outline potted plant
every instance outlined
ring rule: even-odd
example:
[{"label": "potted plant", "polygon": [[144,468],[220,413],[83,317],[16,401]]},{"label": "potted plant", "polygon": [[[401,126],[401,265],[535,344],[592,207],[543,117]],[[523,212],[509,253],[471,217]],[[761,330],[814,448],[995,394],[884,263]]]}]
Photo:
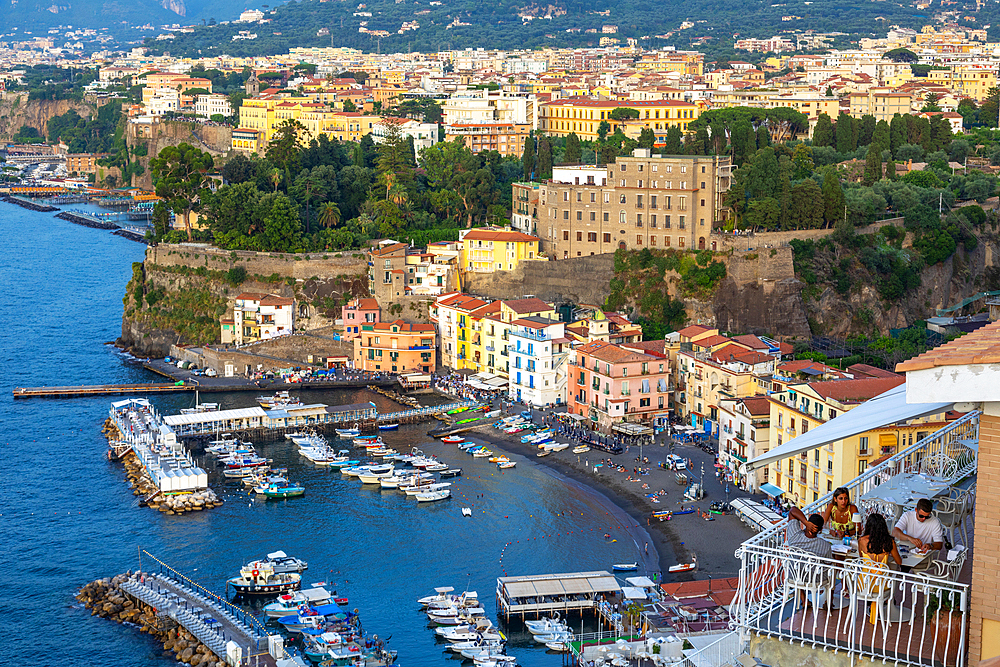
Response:
[{"label": "potted plant", "polygon": [[931,635],[935,644],[935,654],[939,647],[941,652],[940,658],[945,661],[947,657],[944,653],[947,647],[955,651],[958,645],[962,630],[963,614],[963,600],[959,591],[938,591],[928,595],[925,612]]}]

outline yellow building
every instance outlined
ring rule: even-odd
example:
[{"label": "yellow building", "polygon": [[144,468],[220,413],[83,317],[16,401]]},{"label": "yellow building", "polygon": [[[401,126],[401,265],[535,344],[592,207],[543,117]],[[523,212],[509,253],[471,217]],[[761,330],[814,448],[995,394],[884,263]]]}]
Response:
[{"label": "yellow building", "polygon": [[637,70],[665,73],[674,72],[687,76],[702,76],[704,72],[704,53],[681,51],[679,52],[660,52],[653,54],[647,54],[634,64]]},{"label": "yellow building", "polygon": [[[852,117],[859,118],[865,115],[872,115],[878,120],[883,120],[889,123],[896,114],[909,115],[913,99],[911,94],[899,92],[886,88],[873,88],[865,92],[855,92],[848,95],[849,107],[849,113]],[[830,114],[831,120],[836,118],[835,114]]]},{"label": "yellow building", "polygon": [[358,141],[371,132],[375,125],[382,119],[378,116],[349,112],[337,111],[324,104],[314,101],[309,97],[262,97],[245,99],[239,110],[239,130],[256,130],[258,134],[258,142],[265,144],[271,140],[278,126],[288,120],[296,120],[306,127],[307,133],[302,139],[307,142],[324,134],[330,138],[335,138],[344,141]]},{"label": "yellow building", "polygon": [[291,115],[288,107],[283,107],[280,121],[277,109],[279,105],[290,105],[312,102],[308,97],[288,97],[284,98],[270,97],[244,99],[239,109],[239,129],[256,130],[261,133],[260,138],[265,144],[270,141],[278,124]]},{"label": "yellow building", "polygon": [[927,79],[929,83],[935,83],[949,88],[955,92],[965,95],[979,101],[986,99],[988,91],[997,85],[997,78],[994,70],[983,68],[967,66],[953,66],[946,70],[929,70]]},{"label": "yellow building", "polygon": [[489,228],[479,228],[460,232],[460,240],[463,244],[460,262],[460,267],[463,272],[486,273],[514,270],[521,261],[539,259],[539,238],[519,232]]},{"label": "yellow building", "polygon": [[330,115],[330,123],[325,133],[331,138],[335,138],[341,141],[359,142],[365,136],[371,134],[376,125],[381,121],[381,117],[376,115],[370,115],[359,112],[352,112],[336,111]]},{"label": "yellow building", "polygon": [[807,93],[792,93],[769,90],[751,90],[749,91],[720,91],[713,94],[711,105],[715,108],[748,107],[766,109],[781,108],[786,107],[807,115],[811,125],[815,123],[821,113],[825,113],[835,120],[839,112],[839,98]]},{"label": "yellow building", "polygon": [[[601,122],[610,123],[613,132],[616,127],[621,127],[626,134],[638,134],[642,128],[652,129],[662,135],[673,125],[686,132],[689,124],[699,116],[699,107],[691,103],[673,100],[634,101],[630,100],[613,101],[589,99],[564,99],[541,104],[539,112],[539,129],[550,135],[563,137],[575,132],[582,140],[597,140]],[[612,112],[619,107],[631,109],[639,113],[639,118],[620,121],[612,119]]]},{"label": "yellow building", "polygon": [[[765,469],[764,480],[782,489],[787,499],[800,507],[817,500],[865,471],[868,467],[912,444],[938,429],[944,423],[944,415],[932,415],[906,424],[877,428],[771,464]],[[835,380],[790,384],[782,390],[769,395],[770,407],[769,443],[773,449],[884,392],[906,382],[903,376]]]}]

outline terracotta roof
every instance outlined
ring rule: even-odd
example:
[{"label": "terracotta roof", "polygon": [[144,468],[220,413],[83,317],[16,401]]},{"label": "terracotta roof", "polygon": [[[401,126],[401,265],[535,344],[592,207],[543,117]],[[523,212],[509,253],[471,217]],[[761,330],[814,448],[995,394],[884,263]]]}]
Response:
[{"label": "terracotta roof", "polygon": [[699,325],[692,325],[682,329],[677,332],[680,336],[685,337],[693,337],[701,334],[706,332],[710,330],[710,328]]},{"label": "terracotta roof", "polygon": [[349,303],[347,307],[362,310],[378,310],[380,307],[376,298],[359,298]]},{"label": "terracotta roof", "polygon": [[396,243],[394,244],[385,246],[380,248],[374,249],[371,252],[372,256],[380,256],[393,253],[402,249],[404,250],[409,246],[404,243]]},{"label": "terracotta roof", "polygon": [[771,355],[751,350],[733,356],[734,360],[746,364],[753,365],[775,360]]},{"label": "terracotta roof", "polygon": [[518,314],[522,314],[536,312],[544,312],[552,309],[549,304],[537,298],[524,299],[505,301],[502,303]]},{"label": "terracotta roof", "polygon": [[904,372],[927,369],[935,367],[997,363],[1000,359],[1000,322],[990,324],[922,354],[912,359],[897,364],[895,371]]},{"label": "terracotta roof", "polygon": [[839,373],[838,369],[829,366],[817,361],[809,360],[797,360],[782,363],[776,368],[780,371],[791,374],[795,374],[807,369],[812,369],[819,373]]},{"label": "terracotta roof", "polygon": [[659,355],[665,355],[665,350],[666,340],[651,340],[649,341],[644,341],[625,343],[620,344],[624,347],[632,349],[641,350],[645,353],[653,353]]},{"label": "terracotta roof", "polygon": [[740,399],[746,407],[748,412],[753,416],[769,416],[770,410],[770,402],[766,396],[754,396]]},{"label": "terracotta roof", "polygon": [[431,332],[435,330],[433,324],[413,324],[404,322],[401,318],[392,322],[375,323],[372,330],[381,331],[386,331],[391,332],[391,328],[394,326],[398,327],[398,333],[408,333]]},{"label": "terracotta roof", "polygon": [[529,242],[538,241],[537,237],[519,232],[499,230],[473,230],[464,236],[462,240],[476,240],[489,241],[512,242]]},{"label": "terracotta roof", "polygon": [[693,344],[703,347],[712,347],[729,343],[732,345],[733,341],[727,337],[719,335],[715,335],[693,342]]},{"label": "terracotta roof", "polygon": [[769,348],[768,344],[762,341],[761,339],[754,335],[741,335],[739,336],[733,337],[733,340],[756,350]]},{"label": "terracotta roof", "polygon": [[237,300],[241,300],[260,301],[269,295],[265,293],[245,292],[236,297]]},{"label": "terracotta roof", "polygon": [[262,306],[276,306],[293,305],[294,301],[292,298],[282,297],[274,295],[269,295],[260,301]]},{"label": "terracotta roof", "polygon": [[521,318],[514,320],[511,324],[534,329],[543,329],[550,325],[558,323],[560,321],[556,319],[551,320],[543,318],[533,317],[528,318]]},{"label": "terracotta roof", "polygon": [[900,375],[894,372],[865,364],[860,363],[852,365],[847,368],[847,372],[855,375],[855,377],[861,376],[868,377],[874,377],[887,378],[900,377]]},{"label": "terracotta roof", "polygon": [[905,378],[900,376],[895,378],[876,378],[846,379],[814,382],[808,383],[809,387],[825,398],[836,400],[841,403],[866,401],[895,387],[905,383]]},{"label": "terracotta roof", "polygon": [[479,307],[470,313],[474,317],[486,317],[500,312],[501,304],[497,300]]},{"label": "terracotta roof", "polygon": [[619,363],[641,361],[652,361],[656,358],[645,354],[624,348],[624,347],[602,341],[595,341],[578,348],[577,352],[609,363]]}]

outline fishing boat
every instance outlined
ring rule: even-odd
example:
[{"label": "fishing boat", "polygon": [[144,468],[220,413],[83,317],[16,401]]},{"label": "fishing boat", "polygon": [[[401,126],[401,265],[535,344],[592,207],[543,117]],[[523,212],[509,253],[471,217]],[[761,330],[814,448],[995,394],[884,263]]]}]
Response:
[{"label": "fishing boat", "polygon": [[538,635],[551,634],[559,632],[565,632],[569,630],[568,626],[563,622],[559,620],[559,615],[555,614],[552,618],[543,618],[539,620],[524,621],[525,626],[532,635]]},{"label": "fishing boat", "polygon": [[355,423],[353,428],[345,429],[335,429],[337,436],[341,438],[352,438],[356,437],[360,435],[360,430],[357,423]]},{"label": "fishing boat", "polygon": [[442,442],[449,444],[456,444],[464,442],[465,438],[461,436],[457,435],[450,435],[442,438]]},{"label": "fishing boat", "polygon": [[272,483],[259,492],[269,499],[280,499],[303,496],[306,488],[300,485],[291,483],[282,485],[277,483]]},{"label": "fishing boat", "polygon": [[295,614],[279,618],[278,623],[285,629],[291,632],[300,632],[306,628],[324,628],[327,618],[343,612],[337,604],[326,604],[326,605],[314,606],[305,605],[297,610]]},{"label": "fishing boat", "polygon": [[377,445],[382,444],[381,437],[375,436],[362,436],[360,437],[356,437],[353,439],[353,443],[358,446]]},{"label": "fishing boat", "polygon": [[416,493],[414,495],[418,503],[423,502],[432,502],[442,500],[450,497],[451,493],[449,489],[443,489],[441,490],[431,491],[423,493]]},{"label": "fishing boat", "polygon": [[424,466],[424,470],[428,472],[443,472],[448,470],[449,466],[442,463],[436,462],[429,465]]},{"label": "fishing boat", "polygon": [[668,567],[668,571],[673,573],[688,572],[693,571],[697,569],[697,560],[696,555],[692,555],[692,562],[679,564]]},{"label": "fishing boat", "polygon": [[450,468],[440,472],[440,478],[448,478],[460,476],[462,472],[461,468]]},{"label": "fishing boat", "polygon": [[556,642],[546,642],[545,646],[549,649],[556,652],[561,653],[569,651],[569,646],[568,642],[554,641]]},{"label": "fishing boat", "polygon": [[411,486],[406,486],[400,485],[399,489],[405,492],[409,496],[413,496],[422,493],[427,493],[441,491],[446,489],[452,485],[446,482],[442,483],[441,482],[435,483],[431,483],[422,483]]},{"label": "fishing boat", "polygon": [[238,595],[271,595],[296,590],[300,587],[301,575],[297,573],[276,573],[271,565],[264,561],[253,561],[243,566],[240,571],[240,575],[227,580],[227,587],[231,585]]},{"label": "fishing boat", "polygon": [[499,469],[503,470],[504,469],[510,469],[516,467],[516,462],[512,461],[505,461],[497,464]]},{"label": "fishing boat", "polygon": [[312,588],[280,595],[275,601],[264,606],[263,610],[268,617],[276,619],[295,614],[302,605],[320,605],[327,604],[332,598],[334,594],[321,587]]},{"label": "fishing boat", "polygon": [[364,484],[371,484],[378,483],[383,478],[393,476],[394,469],[391,464],[384,464],[386,465],[374,466],[363,472],[358,475],[359,480]]},{"label": "fishing boat", "polygon": [[396,430],[400,427],[398,423],[391,423],[387,424],[382,424],[378,425],[378,430],[385,431]]},{"label": "fishing boat", "polygon": [[283,390],[277,392],[271,396],[259,396],[256,400],[264,410],[278,409],[302,405],[301,400],[296,397],[291,397],[288,391]]},{"label": "fishing boat", "polygon": [[624,563],[614,564],[611,568],[615,571],[636,571],[638,568],[638,563],[635,562],[631,563]]},{"label": "fishing boat", "polygon": [[493,451],[486,448],[481,448],[472,452],[473,458],[486,458],[490,457],[493,453]]}]

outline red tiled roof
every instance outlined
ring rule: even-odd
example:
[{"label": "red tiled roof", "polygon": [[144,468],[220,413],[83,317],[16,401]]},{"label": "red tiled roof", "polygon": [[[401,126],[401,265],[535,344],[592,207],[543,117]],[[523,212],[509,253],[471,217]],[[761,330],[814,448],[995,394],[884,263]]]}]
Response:
[{"label": "red tiled roof", "polygon": [[704,333],[710,330],[710,328],[699,325],[692,325],[682,329],[677,332],[680,336],[685,337],[693,337]]},{"label": "red tiled roof", "polygon": [[637,351],[626,349],[625,347],[602,341],[594,341],[578,348],[578,354],[583,354],[610,363],[619,363],[641,361],[652,361],[656,358]]},{"label": "red tiled roof", "polygon": [[768,416],[770,411],[770,402],[766,396],[753,396],[740,399],[746,407],[748,412],[753,416]]},{"label": "red tiled roof", "polygon": [[524,299],[505,301],[503,303],[517,314],[522,314],[536,312],[542,312],[551,310],[551,306],[547,303],[537,298]]},{"label": "red tiled roof", "polygon": [[537,237],[519,232],[500,230],[473,230],[463,237],[463,240],[476,240],[489,241],[512,242],[527,242],[538,241]]},{"label": "red tiled roof", "polygon": [[812,382],[807,385],[823,397],[841,402],[858,402],[868,400],[885,392],[895,387],[905,383],[905,377],[899,376],[895,378],[876,378],[848,379]]},{"label": "red tiled roof", "polygon": [[239,300],[260,301],[269,295],[265,293],[247,292],[239,294],[235,299]]},{"label": "red tiled roof", "polygon": [[392,322],[384,322],[372,324],[374,331],[385,331],[390,332],[393,326],[398,327],[398,333],[409,333],[430,332],[435,330],[433,324],[419,324],[405,323],[402,319],[398,319]]},{"label": "red tiled roof", "polygon": [[273,295],[269,295],[260,301],[261,306],[277,306],[292,305],[294,304],[294,300],[290,298]]},{"label": "red tiled roof", "polygon": [[988,364],[1000,361],[1000,321],[982,327],[957,339],[896,365],[896,372],[906,372],[916,370],[922,370],[937,367],[978,364]]},{"label": "red tiled roof", "polygon": [[380,256],[393,253],[402,249],[406,249],[408,245],[404,243],[397,243],[385,246],[380,248],[374,249],[371,252],[372,256]]},{"label": "red tiled roof", "polygon": [[359,298],[348,304],[348,308],[353,308],[361,310],[379,310],[380,306],[375,298]]},{"label": "red tiled roof", "polygon": [[889,378],[900,377],[900,375],[892,371],[879,368],[866,364],[859,363],[851,365],[847,368],[847,372],[856,375],[854,376]]}]

